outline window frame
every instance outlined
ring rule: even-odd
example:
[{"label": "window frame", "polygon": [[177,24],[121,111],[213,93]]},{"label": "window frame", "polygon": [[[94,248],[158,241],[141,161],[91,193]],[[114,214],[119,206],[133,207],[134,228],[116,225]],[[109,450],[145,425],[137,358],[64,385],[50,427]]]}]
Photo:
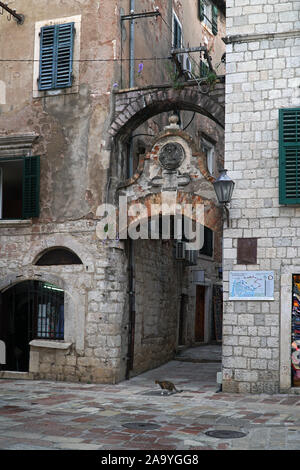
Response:
[{"label": "window frame", "polygon": [[[177,15],[173,9],[172,16],[172,47],[175,48],[181,48],[183,43],[183,29],[182,24],[179,19]],[[180,29],[180,35],[181,33],[180,41],[180,45],[175,45],[175,21]]]},{"label": "window frame", "polygon": [[[35,25],[34,50],[33,86],[33,98],[42,98],[46,96],[54,96],[75,93],[79,92],[80,53],[81,31],[81,15],[67,17],[50,19],[36,22]],[[38,81],[40,70],[40,37],[41,27],[67,24],[69,23],[74,23],[75,33],[74,32],[73,55],[73,61],[72,70],[73,78],[72,87],[43,90],[39,90]]]},{"label": "window frame", "polygon": [[[43,26],[40,31],[40,51],[39,70],[38,87],[39,91],[57,90],[64,88],[71,88],[73,81],[73,56],[74,48],[75,26],[73,21],[69,23],[65,23],[47,26]],[[63,67],[65,70],[64,74],[68,76],[63,81],[60,77]],[[64,61],[66,65],[62,66],[62,61]],[[62,57],[68,54],[66,59]],[[49,41],[50,35],[52,36],[51,41]],[[63,36],[67,36],[67,38],[62,39]],[[48,67],[50,70],[45,71]],[[49,62],[51,62],[51,69],[49,63]]]},{"label": "window frame", "polygon": [[207,28],[212,29],[212,14],[213,6],[210,0],[202,0],[204,7],[203,12],[204,10],[204,18],[203,22]]},{"label": "window frame", "polygon": [[210,71],[209,66],[203,59],[200,59],[199,68],[199,70],[200,78],[204,78],[207,77]]},{"label": "window frame", "polygon": [[[212,0],[198,0],[198,15],[201,22],[209,31],[211,33],[216,36],[218,33],[218,21],[219,11],[217,7]],[[210,11],[208,14],[207,11],[207,7],[210,7]]]},{"label": "window frame", "polygon": [[[201,148],[202,152],[204,147],[205,148],[208,150],[209,154],[210,155],[206,154],[206,165],[209,172],[211,176],[214,176],[215,172],[215,145],[204,138],[202,138],[201,143]],[[209,163],[209,159],[210,161],[210,166]]]},{"label": "window frame", "polygon": [[[200,257],[204,257],[211,260],[214,258],[214,231],[208,227],[206,226],[204,226],[204,242],[203,247],[199,250],[198,255]],[[205,235],[209,229],[210,232],[209,232],[211,235],[211,254],[207,254],[202,252],[201,251],[205,249],[205,243],[206,239]]]},{"label": "window frame", "polygon": [[[35,217],[39,217],[40,205],[39,207],[40,191],[40,156],[31,156],[0,157],[0,166],[2,162],[11,162],[22,161],[22,210],[21,217],[3,218],[3,172],[1,168],[1,172],[0,193],[1,194],[0,203],[0,215],[1,213],[0,221],[22,220],[26,220],[31,219]],[[26,161],[33,158],[36,163],[37,169],[35,176],[34,174],[36,187],[34,194],[35,200],[35,209],[30,215],[26,216],[25,200],[26,194],[26,190],[25,186],[26,182],[26,178],[30,179],[33,175],[26,174]],[[28,192],[32,191],[32,185],[28,191]]]}]

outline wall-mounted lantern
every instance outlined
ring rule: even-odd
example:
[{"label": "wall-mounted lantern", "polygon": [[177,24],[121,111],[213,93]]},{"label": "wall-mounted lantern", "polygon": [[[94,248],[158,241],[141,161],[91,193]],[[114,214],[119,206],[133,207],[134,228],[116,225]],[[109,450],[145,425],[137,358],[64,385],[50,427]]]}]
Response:
[{"label": "wall-mounted lantern", "polygon": [[219,203],[222,204],[226,212],[227,218],[227,227],[229,227],[229,210],[227,206],[231,201],[234,188],[235,184],[233,180],[227,175],[227,169],[222,169],[219,176],[213,184],[217,198]]}]

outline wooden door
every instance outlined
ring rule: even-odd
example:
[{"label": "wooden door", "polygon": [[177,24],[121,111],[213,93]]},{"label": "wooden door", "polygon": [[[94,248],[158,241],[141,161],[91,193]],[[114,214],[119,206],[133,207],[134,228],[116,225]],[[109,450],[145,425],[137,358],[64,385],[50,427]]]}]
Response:
[{"label": "wooden door", "polygon": [[195,323],[195,341],[199,342],[203,342],[204,340],[205,317],[205,286],[196,285],[196,300]]}]

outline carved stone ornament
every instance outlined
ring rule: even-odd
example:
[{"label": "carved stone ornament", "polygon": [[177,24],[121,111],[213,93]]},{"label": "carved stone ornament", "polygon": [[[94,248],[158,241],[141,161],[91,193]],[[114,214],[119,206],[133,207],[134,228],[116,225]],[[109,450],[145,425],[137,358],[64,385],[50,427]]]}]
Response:
[{"label": "carved stone ornament", "polygon": [[172,142],[174,143],[169,143],[163,146],[159,154],[159,161],[162,167],[168,170],[176,170],[181,164],[184,159],[184,150],[183,148],[180,144]]}]

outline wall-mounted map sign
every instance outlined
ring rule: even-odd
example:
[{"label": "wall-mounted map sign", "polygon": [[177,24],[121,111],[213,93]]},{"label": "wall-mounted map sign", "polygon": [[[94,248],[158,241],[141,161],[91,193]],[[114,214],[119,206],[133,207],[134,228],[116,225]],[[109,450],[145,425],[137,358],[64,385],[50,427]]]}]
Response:
[{"label": "wall-mounted map sign", "polygon": [[229,277],[229,300],[274,300],[274,271],[231,271]]}]

